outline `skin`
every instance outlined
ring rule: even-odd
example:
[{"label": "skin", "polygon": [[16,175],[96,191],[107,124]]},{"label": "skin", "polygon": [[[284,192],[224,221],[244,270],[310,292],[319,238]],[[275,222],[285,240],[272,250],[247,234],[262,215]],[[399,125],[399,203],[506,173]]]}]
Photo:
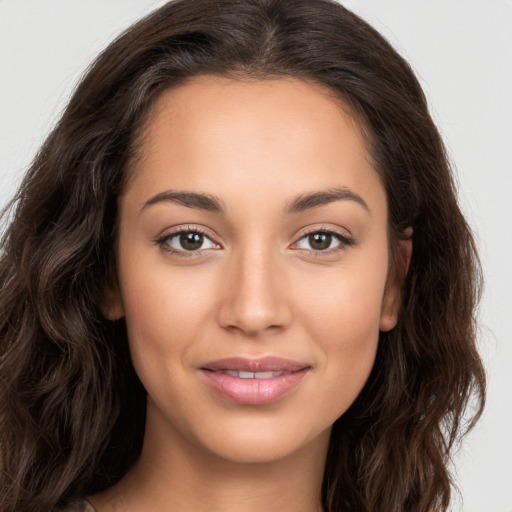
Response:
[{"label": "skin", "polygon": [[[359,127],[340,102],[322,88],[293,79],[255,80],[200,77],[160,97],[148,122],[131,179],[119,199],[118,284],[107,289],[105,315],[113,320],[125,315],[134,367],[148,392],[147,426],[141,459],[116,486],[89,499],[99,512],[116,511],[308,511],[321,510],[320,492],[331,426],[355,400],[365,383],[373,365],[380,331],[392,330],[398,319],[400,280],[390,266],[386,194],[367,153]],[[243,405],[227,400],[212,390],[198,370],[205,362],[233,356],[257,358],[271,355],[307,363],[311,368],[297,387],[275,402],[263,405]],[[225,210],[222,214],[166,200],[147,202],[166,191],[186,191],[216,196]],[[292,214],[285,209],[297,196],[334,189],[348,190],[363,201],[345,198]],[[172,233],[176,228],[198,229],[207,235],[199,249],[186,252]],[[308,233],[330,230],[350,240],[346,244],[333,234],[328,249],[313,248]],[[410,258],[410,242],[400,242],[400,252]]]}]

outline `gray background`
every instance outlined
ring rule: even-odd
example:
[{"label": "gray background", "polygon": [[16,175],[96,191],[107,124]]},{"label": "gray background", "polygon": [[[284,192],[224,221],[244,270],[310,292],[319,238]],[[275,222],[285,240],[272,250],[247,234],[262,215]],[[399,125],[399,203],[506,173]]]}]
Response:
[{"label": "gray background", "polygon": [[[422,82],[458,173],[461,203],[477,236],[486,277],[486,289],[481,308],[481,348],[489,375],[488,403],[483,419],[467,440],[454,460],[462,498],[454,502],[453,510],[468,512],[512,512],[512,344],[509,339],[512,328],[512,258],[512,45],[512,2],[508,0],[346,0],[344,4],[361,15],[382,32],[413,65]],[[64,106],[78,78],[91,60],[118,32],[151,9],[163,4],[161,0],[0,0],[0,206],[4,205],[14,192],[17,183]]]}]

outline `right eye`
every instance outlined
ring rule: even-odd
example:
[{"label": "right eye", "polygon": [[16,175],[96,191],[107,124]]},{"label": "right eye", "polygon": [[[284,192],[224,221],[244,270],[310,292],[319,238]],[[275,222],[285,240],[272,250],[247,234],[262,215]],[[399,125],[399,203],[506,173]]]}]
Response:
[{"label": "right eye", "polygon": [[201,251],[209,249],[218,249],[220,246],[212,241],[205,233],[195,229],[180,229],[157,240],[158,245],[164,250],[183,256],[188,256]]}]

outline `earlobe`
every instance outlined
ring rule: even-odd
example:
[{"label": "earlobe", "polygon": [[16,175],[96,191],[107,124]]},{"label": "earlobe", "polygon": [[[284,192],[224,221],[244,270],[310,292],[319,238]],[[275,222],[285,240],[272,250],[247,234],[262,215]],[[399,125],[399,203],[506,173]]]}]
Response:
[{"label": "earlobe", "polygon": [[404,233],[408,239],[399,240],[398,244],[398,248],[395,255],[394,263],[390,269],[382,303],[380,323],[380,331],[390,331],[396,326],[401,306],[401,295],[402,287],[406,277],[412,255],[412,228],[408,228]]}]

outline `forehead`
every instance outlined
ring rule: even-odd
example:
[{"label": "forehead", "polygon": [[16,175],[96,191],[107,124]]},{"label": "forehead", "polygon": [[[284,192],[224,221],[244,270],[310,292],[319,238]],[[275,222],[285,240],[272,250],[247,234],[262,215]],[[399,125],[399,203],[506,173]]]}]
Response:
[{"label": "forehead", "polygon": [[186,84],[166,91],[157,100],[142,132],[138,157],[129,189],[135,185],[147,195],[160,192],[166,188],[192,189],[200,188],[220,197],[236,194],[243,190],[266,193],[268,198],[273,190],[286,191],[290,197],[309,189],[322,189],[338,186],[356,188],[359,193],[381,186],[368,153],[363,132],[347,106],[329,90],[319,85],[292,78],[280,78],[264,80],[204,76],[193,79]]},{"label": "forehead", "polygon": [[[143,127],[142,136],[147,148],[158,132],[168,131],[172,124],[177,131],[184,133],[187,128],[192,126],[195,133],[200,137],[199,124],[211,133],[213,127],[218,134],[222,129],[242,128],[245,133],[252,128],[254,134],[263,128],[269,135],[267,142],[295,142],[294,135],[299,137],[312,129],[316,130],[318,138],[325,137],[327,142],[337,135],[332,128],[347,128],[360,137],[357,143],[362,143],[360,149],[364,149],[364,138],[360,124],[352,110],[333,90],[316,82],[281,76],[264,79],[245,77],[232,78],[213,75],[205,75],[191,78],[184,84],[169,89],[157,98]],[[275,140],[280,127],[285,128],[284,139]],[[268,121],[276,123],[271,133],[268,129]]]}]

